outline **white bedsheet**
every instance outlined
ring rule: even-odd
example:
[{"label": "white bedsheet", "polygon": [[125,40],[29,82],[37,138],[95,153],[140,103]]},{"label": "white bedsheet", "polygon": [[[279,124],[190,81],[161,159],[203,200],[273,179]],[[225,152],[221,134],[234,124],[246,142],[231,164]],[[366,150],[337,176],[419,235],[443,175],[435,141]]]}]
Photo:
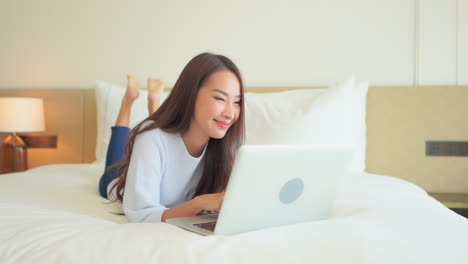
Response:
[{"label": "white bedsheet", "polygon": [[331,217],[326,220],[272,228],[230,236],[201,236],[164,223],[129,224],[124,216],[115,215],[109,212],[119,212],[120,208],[113,204],[106,204],[106,200],[99,196],[97,186],[103,167],[96,164],[64,165],[43,166],[21,173],[0,175],[0,263],[213,263],[429,263],[468,263],[468,220],[452,212],[426,194],[422,189],[408,182],[391,177],[364,173],[348,177],[341,190]]}]

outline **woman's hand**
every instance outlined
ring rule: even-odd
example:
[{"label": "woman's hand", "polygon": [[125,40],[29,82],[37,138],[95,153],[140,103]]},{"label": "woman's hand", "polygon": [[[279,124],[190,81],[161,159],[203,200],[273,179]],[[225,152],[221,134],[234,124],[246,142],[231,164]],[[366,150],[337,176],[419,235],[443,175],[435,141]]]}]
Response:
[{"label": "woman's hand", "polygon": [[224,197],[224,192],[220,193],[208,194],[206,194],[198,196],[192,199],[200,210],[215,211],[219,211],[221,207]]}]

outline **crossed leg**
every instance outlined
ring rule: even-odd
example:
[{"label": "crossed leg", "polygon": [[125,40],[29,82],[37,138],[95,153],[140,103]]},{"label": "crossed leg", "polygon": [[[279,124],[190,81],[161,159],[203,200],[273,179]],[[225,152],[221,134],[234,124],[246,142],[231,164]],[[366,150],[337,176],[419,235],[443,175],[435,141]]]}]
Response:
[{"label": "crossed leg", "polygon": [[[138,80],[131,75],[127,75],[127,88],[124,96],[122,100],[121,107],[118,116],[116,120],[115,126],[119,126],[130,127],[130,120],[131,108],[135,100],[139,97],[140,93],[140,84]],[[149,115],[155,112],[160,106],[160,101],[163,90],[165,84],[163,80],[158,79],[148,78],[148,111]]]}]

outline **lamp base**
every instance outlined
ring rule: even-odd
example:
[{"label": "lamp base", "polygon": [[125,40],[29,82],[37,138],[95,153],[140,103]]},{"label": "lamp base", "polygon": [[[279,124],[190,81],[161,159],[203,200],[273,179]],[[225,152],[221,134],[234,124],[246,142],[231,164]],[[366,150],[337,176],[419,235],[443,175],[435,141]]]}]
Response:
[{"label": "lamp base", "polygon": [[18,172],[27,170],[27,146],[21,138],[15,134],[14,134],[7,137],[4,142],[3,157],[4,155],[3,168],[3,173]]}]

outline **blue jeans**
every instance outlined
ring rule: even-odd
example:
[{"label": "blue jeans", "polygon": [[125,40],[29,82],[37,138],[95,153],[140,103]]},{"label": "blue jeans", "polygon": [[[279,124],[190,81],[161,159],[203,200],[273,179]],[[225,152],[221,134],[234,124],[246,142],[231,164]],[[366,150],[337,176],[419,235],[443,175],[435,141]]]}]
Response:
[{"label": "blue jeans", "polygon": [[107,151],[105,169],[104,173],[101,177],[99,184],[99,191],[102,197],[107,198],[107,188],[110,182],[118,177],[118,171],[120,166],[112,167],[114,168],[109,169],[110,166],[117,163],[121,161],[125,158],[125,146],[127,143],[130,130],[128,127],[119,126],[115,126],[111,128],[111,136],[109,144]]}]

